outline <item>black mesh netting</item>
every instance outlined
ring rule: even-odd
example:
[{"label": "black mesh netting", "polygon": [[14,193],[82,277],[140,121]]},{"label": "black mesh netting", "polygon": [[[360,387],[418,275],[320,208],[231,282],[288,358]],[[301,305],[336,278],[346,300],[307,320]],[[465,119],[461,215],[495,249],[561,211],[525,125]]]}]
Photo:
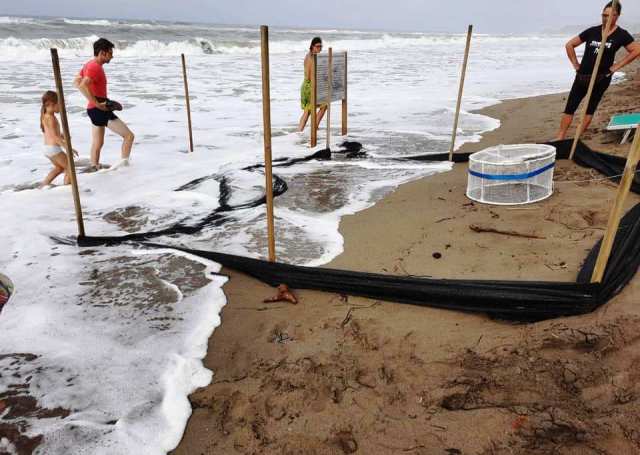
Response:
[{"label": "black mesh netting", "polygon": [[[574,283],[521,281],[436,279],[388,275],[312,267],[297,266],[208,251],[193,250],[145,242],[149,246],[178,249],[219,263],[226,267],[243,272],[271,285],[285,283],[294,288],[310,289],[354,295],[401,303],[465,311],[481,312],[505,319],[527,321],[587,313],[602,305],[622,290],[635,274],[640,264],[640,203],[623,217],[617,233],[609,263],[602,283],[596,284],[589,283],[601,242],[598,242],[587,257]],[[162,235],[193,233],[211,223],[221,223],[226,213],[237,209],[224,203],[229,197],[221,190],[221,207],[200,222],[189,226],[178,225],[158,232],[139,233],[116,237],[78,237],[79,246],[115,245],[127,241],[142,241]],[[574,159],[577,164],[594,169],[617,181],[624,168],[626,159],[592,151],[585,144],[579,143]],[[566,140],[549,143],[557,148],[557,159],[567,159],[572,141]],[[448,159],[448,154],[430,154],[397,159],[408,160],[443,161]],[[358,143],[350,143],[337,153],[352,153],[357,156],[362,153]],[[331,151],[324,150],[305,159],[331,159]],[[276,195],[286,191],[286,183],[276,177]],[[468,154],[455,154],[455,163],[468,161]],[[640,193],[640,182],[636,176],[632,188],[633,192]],[[293,165],[301,159],[280,161],[278,165]],[[242,206],[264,204],[264,197]],[[188,184],[179,189],[188,189]]]}]

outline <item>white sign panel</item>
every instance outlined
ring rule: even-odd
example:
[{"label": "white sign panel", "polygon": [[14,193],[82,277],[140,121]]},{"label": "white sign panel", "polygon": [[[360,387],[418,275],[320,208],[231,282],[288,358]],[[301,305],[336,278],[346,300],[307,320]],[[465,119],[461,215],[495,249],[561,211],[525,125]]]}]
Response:
[{"label": "white sign panel", "polygon": [[[332,102],[341,100],[346,98],[346,52],[333,52],[332,61],[333,74],[332,78]],[[317,104],[327,104],[329,82],[328,84],[329,74],[328,67],[329,61],[327,53],[317,54],[316,79],[317,77]]]}]

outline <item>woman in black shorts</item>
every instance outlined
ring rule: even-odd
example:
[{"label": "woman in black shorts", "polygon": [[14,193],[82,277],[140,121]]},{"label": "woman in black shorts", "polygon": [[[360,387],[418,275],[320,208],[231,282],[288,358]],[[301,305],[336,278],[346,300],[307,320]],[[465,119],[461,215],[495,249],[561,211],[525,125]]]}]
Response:
[{"label": "woman in black shorts", "polygon": [[[609,16],[613,15],[610,31],[606,39],[605,51],[598,68],[595,85],[587,109],[583,124],[583,132],[588,128],[599,103],[610,85],[613,74],[640,56],[640,46],[628,32],[617,25],[617,21],[621,13],[621,4],[617,3],[615,11],[610,1],[605,7],[602,14],[602,25],[591,27],[569,41],[566,45],[567,54],[577,73],[569,95],[556,139],[560,140],[564,139],[571,124],[575,113],[587,93],[591,76],[593,72],[604,32]],[[623,60],[615,64],[615,56],[618,50],[624,46],[628,53]],[[585,49],[582,61],[579,63],[574,49],[585,43]]]}]

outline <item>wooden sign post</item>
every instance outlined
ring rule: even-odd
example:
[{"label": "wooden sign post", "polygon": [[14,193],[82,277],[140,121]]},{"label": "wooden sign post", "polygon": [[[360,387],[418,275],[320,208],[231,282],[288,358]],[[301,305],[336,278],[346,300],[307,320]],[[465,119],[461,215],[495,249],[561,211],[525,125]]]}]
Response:
[{"label": "wooden sign post", "polygon": [[310,146],[314,148],[317,144],[317,113],[316,109],[317,103],[317,54],[314,54],[312,60],[311,83],[311,120],[310,131],[311,129]]},{"label": "wooden sign post", "polygon": [[455,147],[455,143],[457,132],[458,124],[465,79],[472,34],[473,29],[473,25],[469,25],[467,34],[465,51],[462,68],[457,101],[456,106],[451,144],[449,156],[449,160],[452,161]]},{"label": "wooden sign post", "polygon": [[311,103],[313,107],[311,114],[311,147],[317,146],[317,118],[316,109],[325,105],[329,111],[331,102],[338,101],[342,101],[342,134],[347,134],[347,56],[346,52],[338,52],[334,53],[331,49],[331,56],[328,54],[314,54],[311,76],[312,88],[311,99]]},{"label": "wooden sign post", "polygon": [[[331,100],[332,92],[333,64],[333,55],[331,46],[328,50],[328,99]],[[330,149],[331,122],[331,105],[330,101],[327,105],[327,109],[326,113],[327,119],[326,145],[326,149]]]},{"label": "wooden sign post", "polygon": [[347,135],[347,120],[348,112],[347,89],[347,77],[348,73],[347,66],[347,51],[344,54],[344,97],[342,100],[342,128],[341,135]]},{"label": "wooden sign post", "polygon": [[588,88],[587,94],[583,102],[584,104],[577,128],[575,137],[570,152],[569,159],[573,159],[578,143],[583,132],[583,125],[596,81],[600,64],[605,50],[605,47],[611,28],[614,13],[619,1],[617,0],[613,0],[612,7],[612,13],[608,18],[598,52]]},{"label": "wooden sign post", "polygon": [[640,126],[636,131],[634,140],[626,162],[624,173],[620,183],[617,196],[614,204],[611,210],[606,231],[602,241],[597,259],[592,276],[592,283],[598,283],[602,281],[609,259],[624,207],[624,204],[627,197],[636,172],[637,166],[640,159]]},{"label": "wooden sign post", "polygon": [[185,55],[181,54],[182,65],[185,95],[186,103],[188,124],[189,142],[190,152],[194,151],[193,137],[192,132],[191,112],[190,109],[190,101],[188,85],[186,68],[186,64]]},{"label": "wooden sign post", "polygon": [[267,216],[268,244],[268,254],[270,262],[276,262],[273,196],[272,155],[271,135],[270,86],[269,61],[268,27],[263,25],[260,29],[261,31],[261,52],[262,74],[263,114],[264,141],[266,192]]},{"label": "wooden sign post", "polygon": [[65,140],[65,144],[68,163],[68,171],[71,183],[79,237],[85,237],[85,230],[77,180],[70,131],[68,121],[59,61],[58,53],[56,48],[50,49],[52,60],[53,69],[56,86],[58,101],[60,107],[61,121]]}]

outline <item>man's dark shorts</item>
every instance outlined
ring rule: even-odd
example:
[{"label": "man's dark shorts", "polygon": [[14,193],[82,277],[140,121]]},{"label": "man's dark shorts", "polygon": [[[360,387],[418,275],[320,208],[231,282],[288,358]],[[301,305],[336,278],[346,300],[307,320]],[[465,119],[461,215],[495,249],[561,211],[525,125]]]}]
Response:
[{"label": "man's dark shorts", "polygon": [[[570,92],[564,112],[565,114],[572,115],[576,112],[581,102],[587,94],[591,75],[577,74]],[[593,115],[595,112],[604,94],[611,83],[611,75],[597,75],[596,80],[590,101],[587,108],[587,115]]]},{"label": "man's dark shorts", "polygon": [[93,125],[100,127],[106,127],[110,120],[116,120],[118,117],[111,111],[103,111],[97,108],[87,109],[87,113]]}]

